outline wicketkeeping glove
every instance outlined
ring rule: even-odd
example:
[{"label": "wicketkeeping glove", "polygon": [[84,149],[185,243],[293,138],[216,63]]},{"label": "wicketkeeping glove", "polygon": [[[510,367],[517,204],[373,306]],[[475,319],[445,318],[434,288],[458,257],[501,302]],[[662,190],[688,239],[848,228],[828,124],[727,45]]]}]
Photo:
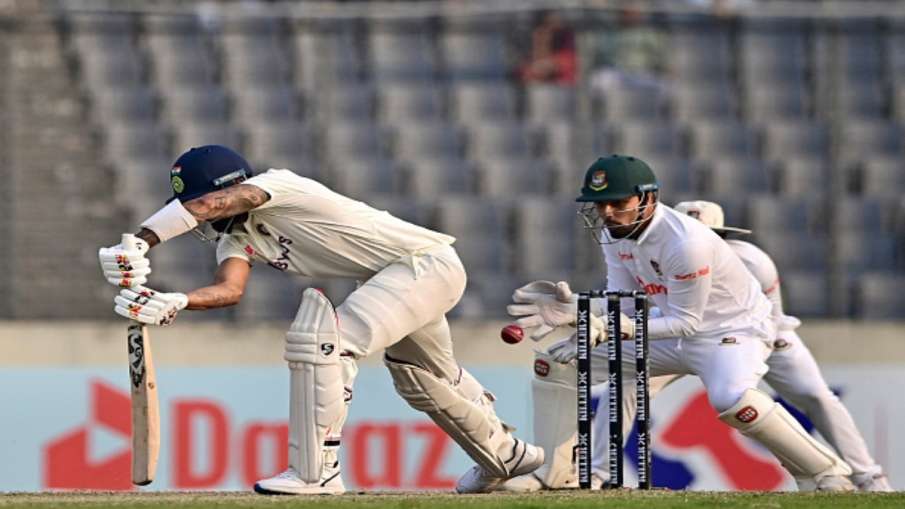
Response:
[{"label": "wicketkeeping glove", "polygon": [[178,312],[186,307],[188,302],[187,295],[180,293],[161,293],[142,286],[138,286],[131,289],[125,287],[114,299],[115,306],[113,311],[126,318],[147,324],[165,326],[171,324],[175,319]]},{"label": "wicketkeeping glove", "polygon": [[[556,361],[562,363],[568,363],[577,358],[577,331],[568,337],[558,341],[548,348],[547,353]],[[591,313],[590,324],[590,344],[592,349],[607,340],[606,324]]]},{"label": "wicketkeeping glove", "polygon": [[129,245],[120,244],[99,249],[98,256],[104,276],[112,285],[124,288],[130,288],[140,286],[147,282],[147,275],[151,273],[150,262],[145,256],[149,249],[148,243],[138,238],[132,238]]},{"label": "wicketkeeping glove", "polygon": [[515,290],[512,296],[513,304],[507,305],[507,311],[510,316],[517,317],[516,324],[525,329],[533,329],[529,336],[537,342],[558,327],[575,323],[577,311],[577,295],[573,294],[567,282],[563,281],[556,283],[549,281],[535,281]]}]

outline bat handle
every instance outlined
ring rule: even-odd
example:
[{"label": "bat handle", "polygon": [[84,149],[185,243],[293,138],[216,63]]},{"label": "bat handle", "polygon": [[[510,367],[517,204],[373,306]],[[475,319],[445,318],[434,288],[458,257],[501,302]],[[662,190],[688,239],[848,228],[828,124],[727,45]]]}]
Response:
[{"label": "bat handle", "polygon": [[123,233],[121,239],[121,244],[123,248],[130,250],[137,249],[137,239],[134,234],[128,233]]}]

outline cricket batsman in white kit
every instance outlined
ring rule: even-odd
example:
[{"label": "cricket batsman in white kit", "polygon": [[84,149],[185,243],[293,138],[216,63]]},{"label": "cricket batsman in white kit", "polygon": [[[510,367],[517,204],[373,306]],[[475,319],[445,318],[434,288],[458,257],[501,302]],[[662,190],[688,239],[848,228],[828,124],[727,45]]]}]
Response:
[{"label": "cricket batsman in white kit", "polygon": [[[607,290],[644,290],[660,313],[652,313],[648,325],[651,376],[699,375],[718,418],[766,447],[802,486],[823,490],[851,490],[850,467],[833,452],[810,436],[782,406],[756,387],[768,369],[766,362],[776,335],[771,304],[757,282],[728,244],[703,224],[657,201],[658,183],[652,170],[639,158],[615,155],[598,159],[586,172],[578,202],[584,203],[581,213],[591,232],[600,243],[607,266]],[[568,487],[575,484],[571,455],[575,431],[575,334],[536,354],[534,388],[535,440],[547,450],[547,463],[535,472],[507,482],[506,489],[526,490]],[[576,316],[576,300],[567,283],[535,282],[516,290],[508,310],[522,327],[534,329],[530,337],[538,340],[556,327],[573,324]],[[626,382],[634,379],[634,344],[624,345],[623,371]],[[604,382],[606,352],[597,347],[591,360],[598,364],[592,384]],[[607,341],[603,320],[591,319],[592,339]],[[623,312],[632,310],[631,298],[623,300]],[[631,337],[631,330],[622,329],[623,338]],[[621,323],[631,325],[632,321],[625,316]]]},{"label": "cricket batsman in white kit", "polygon": [[[141,224],[138,246],[132,249],[122,244],[98,251],[106,279],[123,289],[114,301],[117,314],[151,325],[168,325],[183,308],[202,310],[238,304],[254,263],[265,263],[278,270],[306,276],[352,278],[365,281],[336,308],[319,290],[305,289],[298,312],[286,336],[284,357],[290,369],[289,468],[278,476],[256,482],[255,491],[267,494],[343,493],[337,450],[358,359],[385,348],[385,361],[397,391],[413,408],[423,411],[478,463],[457,481],[457,492],[488,492],[508,478],[534,471],[544,460],[543,450],[516,438],[494,413],[493,395],[454,360],[451,333],[445,315],[462,297],[467,274],[452,245],[455,238],[408,223],[334,192],[319,183],[286,170],[271,169],[255,177],[245,158],[224,146],[210,145],[188,150],[174,164],[169,175],[175,198]],[[151,267],[145,255],[150,247],[195,229],[205,223],[221,234],[217,247],[218,268],[212,285],[185,293],[158,293],[143,286]]]},{"label": "cricket batsman in white kit", "polygon": [[[734,238],[725,240],[757,280],[762,291],[772,303],[772,314],[777,330],[772,352],[766,362],[769,368],[764,380],[781,396],[807,415],[821,434],[852,469],[851,481],[860,491],[892,491],[883,469],[872,457],[848,410],[827,385],[813,356],[796,331],[801,322],[797,318],[784,314],[778,270],[769,255],[752,243]],[[725,226],[722,206],[708,201],[689,201],[676,204],[675,209],[702,222],[723,238],[733,234],[750,235],[750,230]],[[595,419],[593,436],[600,438],[594,444],[594,470],[603,476],[608,470],[606,419]],[[635,391],[623,391],[626,437],[631,426],[636,407]],[[651,397],[680,377],[676,375],[651,379]],[[606,399],[602,396],[600,405],[605,405]]]}]

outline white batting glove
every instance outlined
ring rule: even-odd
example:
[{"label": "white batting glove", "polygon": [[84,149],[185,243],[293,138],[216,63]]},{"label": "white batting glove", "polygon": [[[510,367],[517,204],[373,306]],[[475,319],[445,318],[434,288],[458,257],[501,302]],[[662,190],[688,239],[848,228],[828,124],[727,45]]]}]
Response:
[{"label": "white batting glove", "polygon": [[99,249],[98,256],[104,276],[112,285],[124,288],[132,288],[142,285],[147,282],[147,275],[151,273],[150,262],[145,256],[149,249],[149,244],[145,241],[134,237],[130,245],[119,244],[114,246]]},{"label": "white batting glove", "polygon": [[123,317],[146,324],[164,326],[171,324],[175,319],[178,312],[186,307],[188,302],[187,295],[180,293],[161,293],[142,286],[131,288],[124,288],[114,299],[114,311]]},{"label": "white batting glove", "polygon": [[513,304],[507,305],[507,311],[510,316],[517,317],[516,324],[525,329],[533,329],[530,335],[532,340],[538,341],[558,327],[575,323],[577,312],[577,295],[573,294],[567,282],[563,281],[556,283],[549,281],[535,281],[515,290],[512,296]]}]

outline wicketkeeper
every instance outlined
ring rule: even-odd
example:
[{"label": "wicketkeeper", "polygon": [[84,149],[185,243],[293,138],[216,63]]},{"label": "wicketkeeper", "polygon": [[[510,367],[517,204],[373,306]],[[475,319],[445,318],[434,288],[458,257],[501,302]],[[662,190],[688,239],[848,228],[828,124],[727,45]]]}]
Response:
[{"label": "wicketkeeper", "polygon": [[[772,351],[766,362],[769,367],[764,379],[780,396],[805,413],[823,437],[852,469],[851,481],[860,491],[892,491],[882,467],[872,457],[862,436],[847,409],[827,385],[811,352],[796,331],[802,322],[795,317],[785,314],[782,301],[780,279],[777,268],[770,256],[754,244],[735,238],[725,240],[757,280],[762,291],[772,303],[772,316],[777,329]],[[751,234],[749,230],[724,225],[723,207],[710,201],[688,201],[676,204],[675,209],[700,221],[722,237]],[[594,435],[600,439],[595,442],[593,467],[603,476],[608,472],[607,439],[605,418],[594,421]],[[623,390],[626,437],[635,413],[635,391]],[[651,397],[680,376],[655,377],[651,382]]]},{"label": "wicketkeeper", "polygon": [[[703,224],[657,201],[659,185],[651,168],[637,157],[615,155],[598,159],[586,172],[578,201],[588,229],[601,245],[607,266],[607,290],[644,290],[660,312],[649,317],[650,375],[699,375],[720,419],[772,452],[803,488],[815,487],[821,490],[851,490],[851,468],[832,451],[812,438],[784,408],[756,386],[768,369],[766,362],[776,337],[771,304],[754,278],[728,244]],[[567,487],[575,483],[571,454],[575,431],[575,334],[536,354],[533,388],[536,441],[548,451],[548,462],[534,473],[506,482],[506,489],[527,490]],[[525,327],[536,327],[531,337],[538,340],[554,328],[572,324],[576,316],[576,299],[566,283],[534,282],[516,291],[509,312]],[[604,382],[606,349],[596,348],[592,357],[594,384]],[[634,379],[634,344],[625,344],[623,361],[624,381]],[[607,341],[603,320],[591,320],[593,341]],[[622,300],[622,311],[632,313],[632,299]],[[622,330],[623,337],[631,336],[630,331]],[[623,325],[632,321],[623,317]]]},{"label": "wicketkeeper", "polygon": [[[115,299],[115,313],[151,325],[169,325],[181,309],[205,310],[238,304],[254,264],[266,264],[277,270],[305,276],[351,278],[364,282],[337,308],[320,292],[310,288],[303,292],[299,311],[286,336],[284,357],[290,369],[289,468],[277,476],[257,482],[256,492],[299,494],[344,492],[338,461],[339,439],[357,369],[356,360],[385,348],[385,361],[398,393],[414,408],[423,411],[478,463],[459,479],[456,490],[465,493],[490,491],[507,478],[531,472],[543,462],[543,450],[514,437],[493,409],[494,396],[454,360],[451,334],[445,315],[458,302],[465,288],[466,273],[452,245],[455,238],[399,220],[388,213],[336,193],[316,181],[276,168],[254,176],[250,165],[237,153],[223,146],[211,145],[191,149],[176,160],[169,174],[174,197],[166,206],[141,223],[139,248],[128,250],[119,245],[100,249],[99,256],[106,279],[123,289]],[[218,233],[217,252],[218,267],[212,285],[184,293],[162,293],[144,287],[151,266],[145,255],[149,248],[206,224]]]}]

